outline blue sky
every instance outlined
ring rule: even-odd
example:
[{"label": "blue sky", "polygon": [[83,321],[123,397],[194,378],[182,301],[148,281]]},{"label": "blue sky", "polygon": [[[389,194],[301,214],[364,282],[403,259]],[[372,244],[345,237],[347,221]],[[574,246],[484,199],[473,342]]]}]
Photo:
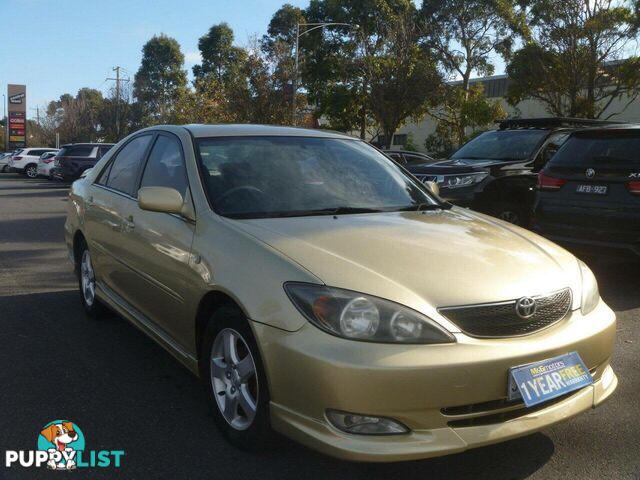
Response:
[{"label": "blue sky", "polygon": [[209,30],[210,25],[225,21],[234,29],[237,45],[247,45],[251,35],[265,33],[272,14],[285,2],[306,8],[309,0],[55,0],[0,0],[0,93],[6,94],[6,83],[27,84],[28,116],[35,117],[35,106],[41,106],[65,93],[75,94],[80,87],[97,88],[106,92],[113,82],[105,82],[105,77],[113,77],[112,66],[121,65],[132,79],[139,66],[143,44],[155,34],[164,33],[177,39],[186,58],[185,66],[189,71],[197,60],[197,39]]}]

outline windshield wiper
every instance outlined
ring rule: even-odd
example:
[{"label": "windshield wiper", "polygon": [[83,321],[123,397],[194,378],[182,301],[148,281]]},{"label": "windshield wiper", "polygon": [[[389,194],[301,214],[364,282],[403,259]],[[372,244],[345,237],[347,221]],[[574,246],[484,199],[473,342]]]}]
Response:
[{"label": "windshield wiper", "polygon": [[376,213],[384,211],[379,209],[358,207],[339,206],[341,207],[333,207],[320,209],[291,211],[273,212],[266,215],[269,217],[296,217],[309,216],[332,215],[348,214],[369,213]]},{"label": "windshield wiper", "polygon": [[436,204],[424,203],[420,203],[415,205],[411,205],[406,207],[399,208],[398,211],[429,211],[443,209],[443,210],[451,208],[449,204]]}]

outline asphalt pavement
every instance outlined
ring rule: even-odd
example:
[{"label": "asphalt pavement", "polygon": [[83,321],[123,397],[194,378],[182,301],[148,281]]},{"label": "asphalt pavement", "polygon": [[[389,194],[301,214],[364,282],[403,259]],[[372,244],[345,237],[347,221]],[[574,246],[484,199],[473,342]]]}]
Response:
[{"label": "asphalt pavement", "polygon": [[[618,390],[606,404],[564,423],[523,438],[446,457],[395,464],[363,464],[340,461],[316,453],[285,439],[278,439],[266,454],[247,454],[228,445],[216,429],[198,380],[153,342],[126,321],[114,315],[96,322],[85,317],[64,244],[63,227],[67,203],[67,186],[44,180],[30,180],[15,174],[0,174],[0,433],[0,479],[44,478],[107,479],[305,479],[486,479],[640,479],[640,263],[587,258],[600,283],[601,294],[618,315],[618,334],[613,366],[620,380]],[[124,450],[121,467],[84,469],[65,473],[23,467],[4,468],[5,450],[35,450],[40,429],[50,421],[67,417],[83,430],[87,450]]]}]

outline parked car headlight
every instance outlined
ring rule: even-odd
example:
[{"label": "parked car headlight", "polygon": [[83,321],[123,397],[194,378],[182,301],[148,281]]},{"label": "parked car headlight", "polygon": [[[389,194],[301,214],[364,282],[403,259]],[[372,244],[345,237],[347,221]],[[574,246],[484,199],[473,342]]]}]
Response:
[{"label": "parked car headlight", "polygon": [[445,175],[441,183],[439,183],[440,188],[454,189],[458,188],[467,187],[481,182],[489,175],[485,171],[480,173],[467,174],[455,175]]},{"label": "parked car headlight", "polygon": [[289,282],[284,287],[290,299],[303,315],[312,323],[326,332],[341,337],[354,340],[387,343],[430,344],[455,342],[455,337],[450,333],[430,319],[415,311],[390,301],[361,293],[313,284]]},{"label": "parked car headlight", "polygon": [[581,311],[584,316],[594,310],[598,304],[600,299],[599,291],[596,278],[589,267],[582,261],[578,260],[582,279]]}]

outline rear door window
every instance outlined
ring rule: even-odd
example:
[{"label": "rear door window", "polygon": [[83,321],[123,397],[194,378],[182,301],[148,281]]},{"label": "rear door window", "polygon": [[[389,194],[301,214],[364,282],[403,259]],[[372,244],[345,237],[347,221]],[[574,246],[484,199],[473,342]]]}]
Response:
[{"label": "rear door window", "polygon": [[90,156],[94,148],[93,146],[89,145],[70,145],[72,146],[63,147],[59,154],[61,156],[86,157]]},{"label": "rear door window", "polygon": [[149,134],[136,137],[126,144],[117,154],[109,168],[108,176],[105,184],[109,187],[132,196],[136,195],[136,185],[140,168],[151,139],[153,135]]}]

